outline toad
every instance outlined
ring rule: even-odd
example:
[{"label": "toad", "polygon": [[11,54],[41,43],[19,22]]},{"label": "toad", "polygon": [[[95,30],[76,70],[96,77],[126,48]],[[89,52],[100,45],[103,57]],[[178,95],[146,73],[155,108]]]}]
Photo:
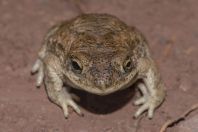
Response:
[{"label": "toad", "polygon": [[142,94],[142,96],[133,103],[136,105],[140,105],[140,107],[133,116],[137,117],[147,110],[149,118],[152,118],[155,110],[164,100],[165,96],[164,84],[156,67],[156,65],[151,56],[148,44],[145,38],[139,30],[134,27],[129,26],[114,16],[106,14],[83,14],[68,21],[64,21],[52,27],[46,35],[44,39],[43,44],[38,54],[38,58],[32,68],[32,73],[38,72],[38,78],[37,76],[36,86],[40,86],[44,80],[47,93],[49,97],[53,102],[61,107],[66,118],[68,117],[68,106],[74,109],[80,116],[82,113],[78,106],[73,99],[72,94],[69,89],[73,88],[86,91],[98,95],[102,96],[125,89],[129,87],[139,80],[140,80],[137,86]]}]

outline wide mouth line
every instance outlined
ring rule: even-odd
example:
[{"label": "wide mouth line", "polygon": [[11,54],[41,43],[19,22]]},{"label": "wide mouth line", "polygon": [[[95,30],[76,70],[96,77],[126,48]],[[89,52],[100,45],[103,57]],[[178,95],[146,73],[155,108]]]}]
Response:
[{"label": "wide mouth line", "polygon": [[94,88],[90,86],[82,86],[84,87],[80,86],[82,87],[79,86],[79,89],[81,89],[90,93],[98,95],[107,95],[115,92],[125,88],[126,87],[130,84],[130,81],[127,81],[124,83],[113,86],[110,87],[105,89],[101,89],[94,87],[96,88]]}]

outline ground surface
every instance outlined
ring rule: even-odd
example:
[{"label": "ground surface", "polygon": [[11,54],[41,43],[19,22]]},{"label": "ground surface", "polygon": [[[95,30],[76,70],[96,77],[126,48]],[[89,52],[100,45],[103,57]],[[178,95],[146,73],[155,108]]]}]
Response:
[{"label": "ground surface", "polygon": [[[80,0],[80,4],[75,1],[61,0],[20,0],[20,2],[15,0],[0,0],[0,94],[0,131],[13,132],[133,132],[133,127],[135,120],[131,117],[138,107],[133,106],[132,103],[136,97],[135,90],[127,90],[104,99],[87,95],[84,93],[77,93],[82,97],[83,101],[79,103],[86,117],[79,117],[72,110],[68,120],[64,119],[61,109],[49,101],[43,85],[40,90],[35,88],[35,76],[30,76],[30,69],[37,56],[37,52],[41,44],[44,35],[50,26],[62,20],[73,18],[78,15],[82,11],[88,13],[92,12],[105,13],[109,13],[115,15],[130,25],[135,25],[144,33],[148,40],[154,57],[159,66],[160,71],[166,85],[167,95],[166,100],[162,106],[157,110],[153,119],[149,121],[146,117],[141,120],[138,132],[158,132],[163,123],[167,120],[176,117],[192,105],[198,101],[198,51],[198,28],[197,24],[198,20],[198,0],[141,0],[127,0],[123,1],[113,0],[104,1],[94,0]],[[170,132],[175,132],[180,131],[177,125],[167,130]],[[187,118],[190,120],[194,116],[198,117],[196,112]]]}]

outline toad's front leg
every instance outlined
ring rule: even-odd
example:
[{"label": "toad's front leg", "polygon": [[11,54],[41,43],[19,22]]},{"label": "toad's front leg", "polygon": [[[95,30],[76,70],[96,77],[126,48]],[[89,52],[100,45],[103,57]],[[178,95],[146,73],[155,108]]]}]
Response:
[{"label": "toad's front leg", "polygon": [[164,85],[156,68],[152,60],[148,59],[143,59],[145,60],[140,60],[142,61],[140,65],[143,77],[142,80],[143,82],[139,84],[138,83],[138,88],[139,88],[143,95],[144,96],[134,102],[135,105],[142,105],[137,111],[134,116],[135,117],[137,117],[145,111],[148,110],[148,117],[151,118],[152,118],[155,110],[163,101],[165,97]]},{"label": "toad's front leg", "polygon": [[59,68],[58,62],[54,62],[56,59],[52,57],[49,57],[51,58],[45,60],[45,83],[47,92],[50,99],[56,104],[60,106],[63,110],[65,118],[68,118],[69,113],[68,112],[68,108],[69,106],[73,108],[79,115],[83,115],[78,107],[78,106],[73,100],[71,95],[68,91],[68,88],[64,87],[63,88],[63,83],[59,75],[58,70],[59,72]]}]

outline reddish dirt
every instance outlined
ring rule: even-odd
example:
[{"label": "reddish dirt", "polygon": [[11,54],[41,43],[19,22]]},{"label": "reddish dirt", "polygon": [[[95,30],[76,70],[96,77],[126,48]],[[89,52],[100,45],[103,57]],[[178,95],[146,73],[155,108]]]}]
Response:
[{"label": "reddish dirt", "polygon": [[[76,16],[82,11],[86,13],[107,13],[115,15],[124,21],[129,25],[135,25],[144,33],[148,40],[154,57],[159,66],[163,79],[166,84],[167,96],[165,101],[161,107],[157,110],[153,119],[143,118],[140,123],[138,132],[158,132],[161,126],[169,119],[177,117],[192,105],[198,102],[198,58],[198,43],[198,28],[197,24],[198,20],[198,1],[194,0],[168,0],[164,1],[156,0],[143,0],[145,1],[129,0],[122,1],[114,0],[105,1],[93,0],[79,0],[81,3],[74,3],[78,0],[69,1],[63,0],[50,1],[46,0],[22,0],[18,1],[10,0],[1,0],[0,3],[0,83],[0,131],[13,132],[133,132],[133,125],[136,123],[132,116],[137,108],[131,104],[137,96],[137,92],[132,88],[116,94],[102,98],[87,94],[83,92],[78,92],[78,95],[82,97],[80,104],[82,110],[85,115],[84,117],[80,117],[72,111],[68,120],[64,119],[61,109],[49,101],[43,85],[39,90],[35,86],[35,76],[30,76],[30,69],[37,56],[38,49],[41,45],[43,37],[48,29],[54,24],[62,20],[67,20]],[[169,132],[180,132],[174,127],[168,129]],[[193,116],[198,114],[196,111]]]}]

